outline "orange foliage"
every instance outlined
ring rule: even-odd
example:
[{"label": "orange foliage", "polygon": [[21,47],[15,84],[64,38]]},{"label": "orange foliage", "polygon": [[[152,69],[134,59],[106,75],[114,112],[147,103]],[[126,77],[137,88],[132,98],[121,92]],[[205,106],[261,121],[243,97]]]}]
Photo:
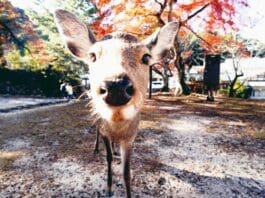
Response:
[{"label": "orange foliage", "polygon": [[221,44],[224,40],[224,38],[225,37],[221,36],[207,32],[206,31],[203,35],[203,39],[208,43],[213,43],[211,44],[217,45]]},{"label": "orange foliage", "polygon": [[93,0],[93,4],[94,3],[99,7],[101,8],[102,7],[108,4],[109,2],[110,4],[110,0]]},{"label": "orange foliage", "polygon": [[3,46],[5,50],[10,51],[15,47],[11,44],[16,43],[17,47],[21,49],[29,49],[32,56],[36,56],[41,62],[46,63],[51,60],[51,56],[49,56],[47,50],[46,52],[45,46],[43,41],[37,34],[34,29],[34,26],[22,9],[15,8],[9,1],[3,0],[5,1],[0,1],[0,11],[1,15],[0,26],[0,42],[2,46]]},{"label": "orange foliage", "polygon": [[[217,34],[209,33],[212,30],[223,30],[224,33],[227,28],[236,30],[236,25],[234,21],[234,17],[237,11],[236,9],[240,6],[248,6],[247,0],[191,0],[187,2],[183,0],[173,1],[172,8],[170,10],[170,0],[159,1],[149,0],[142,0],[120,1],[120,3],[114,3],[114,1],[100,0],[93,0],[99,11],[99,20],[94,23],[93,26],[98,33],[98,37],[102,37],[103,35],[117,30],[122,31],[126,31],[137,35],[143,38],[145,38],[161,25],[161,20],[166,23],[170,15],[172,21],[181,21],[181,24],[191,27],[193,23],[202,24],[205,31],[203,34],[199,33],[195,36],[199,36],[205,41],[203,47],[214,51],[221,49],[225,42],[224,37]],[[186,34],[190,34],[190,30],[182,27],[177,35],[181,38],[185,38]],[[164,2],[168,3],[164,9],[161,7]],[[193,34],[197,32],[193,30]],[[194,12],[196,16],[193,16]],[[200,15],[203,17],[198,17]]]},{"label": "orange foliage", "polygon": [[188,36],[189,34],[189,33],[187,29],[181,28],[178,33],[178,36],[181,38],[185,38],[187,34]]},{"label": "orange foliage", "polygon": [[91,28],[95,31],[94,32],[98,33],[96,35],[97,39],[99,39],[99,40],[105,35],[112,32],[113,30],[111,29],[113,29],[111,25],[107,25],[101,24],[99,20],[97,21],[96,21],[92,24]]},{"label": "orange foliage", "polygon": [[181,4],[179,5],[179,9],[183,10],[181,11],[183,12],[190,13],[196,9],[198,9],[203,6],[206,5],[206,4],[211,2],[213,0],[199,0],[195,1],[192,1],[192,3],[186,4]]}]

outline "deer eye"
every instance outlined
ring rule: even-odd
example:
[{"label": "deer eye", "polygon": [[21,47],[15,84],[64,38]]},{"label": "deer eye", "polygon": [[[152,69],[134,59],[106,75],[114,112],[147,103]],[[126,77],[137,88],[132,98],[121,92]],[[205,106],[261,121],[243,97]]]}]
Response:
[{"label": "deer eye", "polygon": [[96,54],[92,52],[88,54],[90,61],[95,62],[96,60]]},{"label": "deer eye", "polygon": [[149,54],[144,54],[142,57],[141,62],[146,65],[150,64],[149,63],[149,59],[150,61],[151,55]]}]

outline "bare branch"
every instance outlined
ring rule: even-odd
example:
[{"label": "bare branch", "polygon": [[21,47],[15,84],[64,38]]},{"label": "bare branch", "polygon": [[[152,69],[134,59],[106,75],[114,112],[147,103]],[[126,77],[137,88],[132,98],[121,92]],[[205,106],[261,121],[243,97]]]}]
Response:
[{"label": "bare branch", "polygon": [[211,4],[209,3],[208,3],[201,8],[189,16],[188,15],[187,20],[189,20],[201,12],[205,9]]},{"label": "bare branch", "polygon": [[230,83],[231,85],[232,81],[228,73],[228,71],[226,71],[227,76]]},{"label": "bare branch", "polygon": [[168,2],[169,8],[168,21],[169,22],[173,21],[172,20],[172,16],[173,4],[173,0],[169,0],[169,4]]},{"label": "bare branch", "polygon": [[163,73],[157,69],[157,68],[153,66],[152,69],[153,71],[162,76],[163,76]]},{"label": "bare branch", "polygon": [[166,1],[167,0],[165,0],[163,4],[159,1],[158,0],[154,0],[156,3],[160,5],[161,9],[163,8]]},{"label": "bare branch", "polygon": [[157,18],[159,22],[162,26],[166,24],[164,20],[163,22],[162,16],[162,12],[163,13],[165,9],[167,4],[167,0],[163,0],[165,1],[162,3],[160,1],[156,0],[154,0],[158,5],[159,3],[160,9],[160,10],[156,15]]}]

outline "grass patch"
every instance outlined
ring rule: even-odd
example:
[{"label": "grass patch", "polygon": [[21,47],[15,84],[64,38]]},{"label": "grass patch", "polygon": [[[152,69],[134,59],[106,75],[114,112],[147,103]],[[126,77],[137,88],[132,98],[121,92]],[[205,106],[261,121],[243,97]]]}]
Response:
[{"label": "grass patch", "polygon": [[21,151],[1,151],[0,154],[0,170],[5,171],[9,169],[14,161],[22,157],[25,153]]},{"label": "grass patch", "polygon": [[253,133],[252,136],[254,139],[261,139],[265,140],[265,131],[257,131]]}]

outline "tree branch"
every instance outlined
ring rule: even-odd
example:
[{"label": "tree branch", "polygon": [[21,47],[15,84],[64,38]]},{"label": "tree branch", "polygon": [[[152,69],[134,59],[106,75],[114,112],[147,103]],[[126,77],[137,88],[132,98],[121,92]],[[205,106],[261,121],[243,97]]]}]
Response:
[{"label": "tree branch", "polygon": [[159,1],[158,0],[154,0],[156,3],[160,5],[161,9],[164,7],[166,0],[165,0],[163,4]]},{"label": "tree branch", "polygon": [[226,71],[227,76],[230,83],[231,85],[232,81],[228,73],[228,71]]},{"label": "tree branch", "polygon": [[189,20],[201,12],[205,9],[211,4],[209,3],[208,3],[201,8],[189,16],[188,15],[187,20]]},{"label": "tree branch", "polygon": [[169,11],[168,18],[168,22],[171,22],[172,21],[172,17],[173,5],[173,0],[169,0],[169,4],[168,2],[169,6]]},{"label": "tree branch", "polygon": [[[162,76],[163,76],[163,73],[160,71],[154,66],[152,66],[152,70],[158,74]],[[163,67],[163,66],[162,65],[162,67]]]},{"label": "tree branch", "polygon": [[167,4],[167,0],[163,0],[165,1],[162,3],[160,1],[156,0],[154,0],[158,5],[159,3],[160,9],[160,10],[156,15],[157,18],[159,22],[162,26],[166,24],[164,20],[163,22],[161,15],[162,17],[162,13],[163,13],[165,9]]}]

